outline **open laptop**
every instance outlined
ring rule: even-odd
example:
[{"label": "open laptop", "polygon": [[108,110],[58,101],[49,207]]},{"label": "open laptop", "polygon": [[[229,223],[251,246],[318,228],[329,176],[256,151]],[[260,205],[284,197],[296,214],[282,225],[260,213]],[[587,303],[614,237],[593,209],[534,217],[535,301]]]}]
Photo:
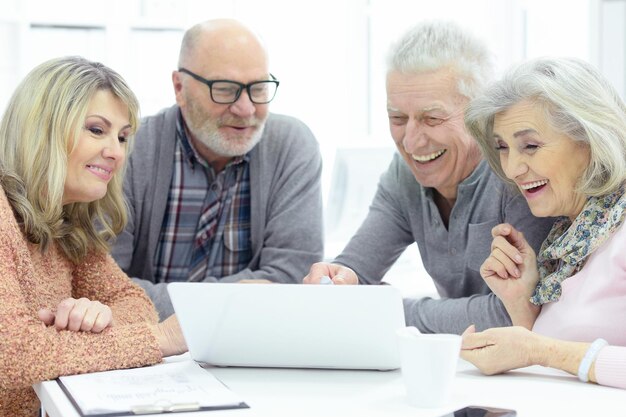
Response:
[{"label": "open laptop", "polygon": [[395,330],[405,325],[401,293],[398,289],[387,285],[353,286],[287,284],[173,283],[169,283],[168,290],[192,359],[218,366],[365,369],[387,370],[399,368],[399,356]]}]

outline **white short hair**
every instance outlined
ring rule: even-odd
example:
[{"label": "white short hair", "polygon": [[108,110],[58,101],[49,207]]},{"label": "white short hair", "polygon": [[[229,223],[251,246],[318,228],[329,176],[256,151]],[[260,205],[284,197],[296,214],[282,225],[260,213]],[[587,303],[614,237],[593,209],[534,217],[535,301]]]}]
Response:
[{"label": "white short hair", "polygon": [[458,92],[464,96],[471,99],[476,96],[491,79],[492,75],[492,59],[490,53],[484,43],[470,33],[462,29],[456,23],[443,21],[425,21],[414,26],[402,35],[390,48],[387,59],[387,71],[397,71],[402,73],[411,74],[437,70],[441,68],[451,68],[458,73]]}]

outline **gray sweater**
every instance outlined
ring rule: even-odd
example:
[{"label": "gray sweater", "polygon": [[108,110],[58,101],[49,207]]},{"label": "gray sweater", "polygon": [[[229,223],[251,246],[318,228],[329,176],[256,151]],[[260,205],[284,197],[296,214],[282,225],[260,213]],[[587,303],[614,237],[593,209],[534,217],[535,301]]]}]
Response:
[{"label": "gray sweater", "polygon": [[[503,183],[490,169],[485,161],[479,164],[473,173],[459,185],[457,199],[450,216],[448,229],[443,223],[433,197],[433,189],[421,187],[402,159],[396,154],[388,170],[381,178],[377,192],[365,221],[335,261],[355,270],[361,282],[368,284],[379,283],[383,276],[408,245],[416,242],[426,271],[432,277],[441,299],[426,298],[405,300],[405,312],[408,325],[415,325],[421,332],[460,333],[471,324],[476,324],[479,330],[490,327],[511,325],[511,321],[504,307],[484,282],[479,272],[480,265],[490,255],[491,229],[497,224],[508,222],[522,231],[534,249],[538,249],[549,231],[554,218],[536,218],[531,214],[524,197]],[[415,279],[425,279],[416,275]]]},{"label": "gray sweater", "polygon": [[[322,163],[318,145],[311,131],[299,120],[287,116],[271,114],[266,123],[262,139],[250,153],[251,231],[252,259],[246,268],[236,274],[219,278],[219,282],[235,282],[245,279],[263,279],[283,283],[297,283],[306,275],[311,264],[323,258],[321,179]],[[129,208],[129,219],[126,229],[117,239],[111,252],[123,270],[145,289],[155,304],[162,319],[174,313],[164,283],[155,283],[153,268],[173,171],[176,121],[179,110],[176,105],[143,120],[129,162],[125,180],[125,193]]]}]

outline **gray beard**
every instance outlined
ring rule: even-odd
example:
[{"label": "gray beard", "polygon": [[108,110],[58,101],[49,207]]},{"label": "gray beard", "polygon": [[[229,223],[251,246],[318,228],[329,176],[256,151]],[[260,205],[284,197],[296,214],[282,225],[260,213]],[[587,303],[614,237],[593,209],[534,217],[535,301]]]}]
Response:
[{"label": "gray beard", "polygon": [[209,149],[216,154],[225,157],[235,157],[244,155],[253,149],[257,145],[261,138],[266,124],[264,122],[257,131],[249,139],[232,141],[225,138],[219,132],[214,130],[208,131],[202,128],[198,131],[192,132],[197,139]]}]

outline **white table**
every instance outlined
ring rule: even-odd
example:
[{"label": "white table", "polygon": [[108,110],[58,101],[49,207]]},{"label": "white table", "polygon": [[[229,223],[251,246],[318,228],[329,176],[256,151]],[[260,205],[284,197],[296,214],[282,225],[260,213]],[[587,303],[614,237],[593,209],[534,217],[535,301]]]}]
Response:
[{"label": "white table", "polygon": [[[626,416],[626,390],[622,390],[583,383],[568,374],[539,367],[532,367],[496,376],[483,376],[470,363],[459,361],[452,402],[447,407],[436,409],[417,409],[407,404],[400,372],[319,370],[242,368],[209,368],[212,373],[243,398],[251,408],[246,409],[168,414],[187,417],[202,416],[256,417],[333,416],[397,416],[430,417],[444,416],[456,409],[469,405],[481,405],[516,409],[519,417],[592,416],[606,415],[617,416]],[[46,381],[33,386],[50,417],[80,417],[59,386],[56,381]],[[187,360],[188,356],[184,355],[173,360]]]}]

